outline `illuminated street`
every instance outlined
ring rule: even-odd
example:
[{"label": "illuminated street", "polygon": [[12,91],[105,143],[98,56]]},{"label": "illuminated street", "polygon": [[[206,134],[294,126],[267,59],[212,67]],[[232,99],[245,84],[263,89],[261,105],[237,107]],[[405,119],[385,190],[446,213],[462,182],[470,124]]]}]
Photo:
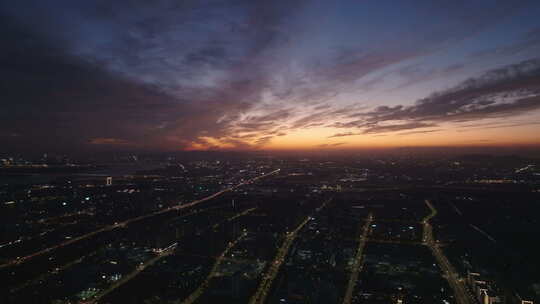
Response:
[{"label": "illuminated street", "polygon": [[369,235],[371,224],[373,221],[373,214],[370,213],[367,218],[366,222],[362,229],[362,233],[358,241],[359,243],[357,251],[354,262],[352,267],[351,274],[344,299],[343,303],[347,304],[351,303],[351,299],[354,288],[357,283],[359,274],[363,263],[363,250]]},{"label": "illuminated street", "polygon": [[[285,259],[285,257],[288,253],[291,246],[295,240],[298,233],[313,217],[309,216],[303,220],[294,230],[286,232],[286,235],[282,245],[279,249],[277,254],[275,258],[272,262],[269,267],[270,267],[264,275],[259,287],[255,293],[250,300],[249,304],[265,303],[266,298],[274,280],[276,277]],[[314,211],[318,212],[326,206],[333,199],[329,199]]]},{"label": "illuminated street", "polygon": [[423,223],[424,227],[423,232],[423,239],[425,244],[430,248],[438,263],[438,264],[445,273],[445,278],[448,280],[454,291],[458,304],[471,304],[475,302],[473,299],[471,299],[458,275],[440,248],[436,240],[433,239],[433,233],[430,220],[437,215],[437,211],[430,202],[429,200],[425,200],[426,205],[430,208],[431,213],[423,219]]}]

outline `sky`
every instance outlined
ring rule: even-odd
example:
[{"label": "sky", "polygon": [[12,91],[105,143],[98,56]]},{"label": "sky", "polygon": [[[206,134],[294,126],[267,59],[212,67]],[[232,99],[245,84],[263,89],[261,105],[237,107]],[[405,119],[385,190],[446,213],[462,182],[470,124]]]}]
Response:
[{"label": "sky", "polygon": [[0,33],[3,41],[0,50],[1,104],[0,119],[0,145],[7,151],[95,151],[124,150],[159,151],[194,150],[319,150],[425,146],[540,146],[540,1],[443,1],[277,0],[268,1],[248,0],[211,1],[135,0],[114,1],[96,0],[0,1]]}]

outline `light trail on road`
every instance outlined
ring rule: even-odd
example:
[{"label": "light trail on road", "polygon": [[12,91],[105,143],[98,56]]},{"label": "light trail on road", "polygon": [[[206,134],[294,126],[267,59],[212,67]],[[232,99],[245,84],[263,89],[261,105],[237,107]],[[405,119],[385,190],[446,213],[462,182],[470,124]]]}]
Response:
[{"label": "light trail on road", "polygon": [[94,236],[100,233],[110,231],[120,227],[124,227],[135,222],[172,211],[179,210],[191,207],[207,201],[217,197],[224,193],[232,191],[240,187],[254,182],[262,178],[278,173],[281,169],[277,169],[270,172],[253,178],[236,185],[217,192],[207,197],[185,204],[171,207],[148,214],[132,218],[119,223],[112,224],[86,234],[74,238],[62,243],[44,249],[29,255],[15,259],[0,265],[0,269],[11,266],[23,263],[33,258],[55,250],[57,249]]},{"label": "light trail on road", "polygon": [[494,243],[496,243],[496,239],[494,238],[486,232],[482,230],[478,227],[472,224],[469,224],[470,228],[471,227],[478,232],[484,236],[489,240]]},{"label": "light trail on road", "polygon": [[[268,295],[268,293],[273,282],[278,273],[281,266],[284,261],[287,254],[291,246],[296,238],[298,233],[310,220],[312,216],[308,216],[292,231],[286,233],[286,237],[282,245],[278,250],[276,256],[269,267],[268,271],[264,274],[260,284],[256,292],[251,298],[249,302],[251,304],[264,303]],[[319,207],[315,211],[315,213],[318,212],[328,204],[332,199],[331,198],[326,201]]]},{"label": "light trail on road", "polygon": [[93,304],[98,302],[102,298],[129,281],[135,277],[141,272],[148,267],[154,264],[159,260],[174,253],[174,247],[159,253],[157,256],[150,259],[141,265],[136,268],[136,270],[128,274],[117,281],[106,289],[97,294],[94,298],[88,301],[81,303],[84,304]]},{"label": "light trail on road", "polygon": [[222,221],[213,225],[212,228],[215,229],[217,228],[224,223],[233,221],[234,220],[239,217],[246,215],[257,209],[255,206],[254,208],[250,208],[245,210],[244,211]]},{"label": "light trail on road", "polygon": [[[92,300],[86,303],[96,303],[102,298],[116,289],[127,283],[129,281],[137,276],[141,272],[148,267],[154,264],[159,260],[174,253],[176,246],[167,249],[163,251],[157,256],[149,260],[132,272],[102,292],[95,296]],[[248,214],[258,208],[249,208],[233,216],[228,218],[221,222],[211,227],[215,229],[226,222],[230,222],[240,217]]]},{"label": "light trail on road", "polygon": [[424,230],[423,237],[424,244],[430,248],[438,264],[446,275],[445,277],[453,290],[458,304],[472,304],[476,302],[472,299],[471,299],[457,273],[433,238],[433,233],[431,225],[429,221],[437,215],[437,211],[429,201],[425,199],[425,203],[432,212],[423,219]]},{"label": "light trail on road", "polygon": [[[10,292],[13,293],[20,291],[20,290],[29,286],[54,274],[59,272],[64,271],[72,266],[77,264],[90,257],[96,254],[100,249],[99,249],[92,252],[72,261],[65,264],[59,267],[54,268],[34,278],[29,280],[22,284],[17,286],[10,289]],[[196,209],[179,217],[180,218],[186,217],[211,210],[215,208]],[[240,215],[245,215],[257,208],[250,208],[234,216],[227,219],[220,223],[229,222]],[[122,284],[117,285],[112,289],[115,289],[126,283],[130,280],[123,280]],[[208,229],[212,227],[213,226],[209,226]],[[130,279],[134,278],[133,275]],[[165,257],[164,255],[160,258]],[[167,249],[163,251],[168,251]],[[104,296],[103,294],[100,298]]]},{"label": "light trail on road", "polygon": [[99,249],[78,258],[78,259],[69,262],[59,267],[54,268],[54,269],[44,273],[38,276],[10,289],[10,293],[14,293],[28,287],[37,282],[42,281],[51,276],[67,269],[73,266],[82,262],[86,259],[95,255],[96,255]]},{"label": "light trail on road", "polygon": [[210,281],[214,276],[223,260],[229,251],[248,234],[244,232],[236,239],[228,244],[226,248],[222,253],[216,260],[209,274],[206,278],[204,282],[192,293],[183,301],[180,303],[185,304],[190,304],[195,302],[204,292],[209,285]]},{"label": "light trail on road", "polygon": [[350,304],[352,299],[352,295],[355,287],[358,280],[359,274],[362,268],[363,262],[363,251],[370,231],[370,227],[373,220],[373,215],[374,214],[370,213],[364,226],[363,225],[362,233],[359,238],[359,243],[356,255],[353,264],[349,281],[347,287],[343,302],[345,304]]}]

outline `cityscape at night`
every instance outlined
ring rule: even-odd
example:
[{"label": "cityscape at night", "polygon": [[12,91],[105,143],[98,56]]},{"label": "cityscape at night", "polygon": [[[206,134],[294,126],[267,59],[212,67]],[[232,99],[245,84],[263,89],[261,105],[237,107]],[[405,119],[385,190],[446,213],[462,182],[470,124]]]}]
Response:
[{"label": "cityscape at night", "polygon": [[73,304],[483,304],[540,304],[540,1],[470,1],[240,0],[156,1],[0,0],[0,32],[4,38],[0,52],[0,303]]}]

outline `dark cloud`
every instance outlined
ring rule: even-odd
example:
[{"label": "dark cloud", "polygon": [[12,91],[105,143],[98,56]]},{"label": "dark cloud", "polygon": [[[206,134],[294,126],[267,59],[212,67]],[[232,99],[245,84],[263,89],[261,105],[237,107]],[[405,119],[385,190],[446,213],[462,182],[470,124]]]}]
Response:
[{"label": "dark cloud", "polygon": [[256,145],[262,145],[266,144],[271,141],[271,139],[275,136],[265,136],[260,138],[259,138],[255,141]]},{"label": "dark cloud", "polygon": [[322,148],[334,147],[339,146],[347,143],[345,142],[340,142],[336,143],[324,144],[317,145],[317,147]]},{"label": "dark cloud", "polygon": [[498,123],[476,124],[469,125],[465,126],[461,126],[461,128],[456,130],[458,132],[467,132],[476,130],[481,129],[494,129],[505,128],[514,127],[533,126],[540,125],[540,122],[518,122],[502,123],[498,122]]},{"label": "dark cloud", "polygon": [[[7,141],[11,148],[23,148],[31,142],[34,147],[44,149],[96,149],[100,146],[122,145],[142,149],[183,149],[197,143],[205,143],[202,136],[217,138],[223,143],[244,148],[249,144],[231,137],[237,131],[265,131],[277,125],[273,122],[288,115],[284,110],[238,123],[239,117],[259,101],[261,92],[269,86],[269,80],[258,62],[259,54],[282,37],[280,23],[297,4],[281,1],[271,3],[236,1],[226,4],[218,1],[201,3],[179,4],[175,1],[158,1],[151,4],[144,1],[131,1],[129,6],[102,1],[88,3],[61,1],[45,5],[32,0],[24,9],[17,4],[5,8],[6,18],[2,18],[0,32],[11,42],[0,50],[3,99],[10,101],[0,115],[2,129],[23,134],[20,138]],[[221,72],[223,76],[214,80],[213,75]]]},{"label": "dark cloud", "polygon": [[138,142],[149,139],[149,133],[166,121],[175,118],[179,107],[175,99],[162,93],[149,85],[140,85],[102,70],[98,67],[83,62],[50,45],[34,34],[20,28],[8,18],[3,18],[1,29],[3,36],[16,43],[4,45],[0,52],[0,75],[3,80],[0,85],[3,93],[3,109],[0,113],[0,125],[2,130],[25,134],[8,142],[7,148],[26,147],[30,144],[37,149],[79,149],[96,138],[119,138]]},{"label": "dark cloud", "polygon": [[383,133],[388,132],[393,132],[405,130],[422,128],[431,127],[435,126],[435,124],[432,124],[420,122],[411,122],[409,123],[398,124],[388,125],[372,125],[367,127],[363,129],[363,134]]},{"label": "dark cloud", "polygon": [[415,131],[405,132],[397,134],[398,135],[402,136],[409,135],[422,134],[433,133],[443,131],[442,129],[438,129],[434,130],[427,130]]},{"label": "dark cloud", "polygon": [[314,110],[323,110],[331,108],[331,105],[325,104],[321,104],[323,105],[319,105],[315,107],[314,106]]},{"label": "dark cloud", "polygon": [[520,63],[489,71],[480,77],[468,79],[456,87],[446,91],[432,94],[432,96],[420,100],[411,106],[380,106],[371,111],[355,113],[349,116],[360,119],[352,121],[336,123],[334,127],[350,128],[354,127],[362,129],[366,133],[388,132],[437,126],[437,124],[448,122],[462,122],[482,120],[482,119],[507,117],[526,113],[540,109],[540,60],[529,60]]},{"label": "dark cloud", "polygon": [[313,113],[299,118],[292,121],[289,125],[289,129],[293,130],[296,129],[304,129],[316,127],[324,126],[328,120],[337,119],[341,117],[347,117],[352,112],[365,108],[363,105],[355,104],[349,106],[337,108],[325,108],[321,111],[317,111]]},{"label": "dark cloud", "polygon": [[277,121],[285,119],[291,116],[292,111],[289,109],[281,109],[276,111],[262,115],[253,116],[249,116],[244,119],[242,123],[254,122],[257,123],[264,123],[270,121]]},{"label": "dark cloud", "polygon": [[330,136],[327,137],[329,138],[344,137],[360,135],[363,133],[346,132],[344,133],[337,133]]},{"label": "dark cloud", "polygon": [[235,129],[239,132],[246,131],[254,132],[252,131],[264,131],[272,127],[274,127],[278,125],[273,122],[263,121],[261,122],[243,122],[239,123],[236,125],[237,129]]},{"label": "dark cloud", "polygon": [[294,129],[305,128],[308,126],[314,126],[314,124],[319,123],[328,119],[329,113],[328,111],[325,111],[321,112],[317,112],[303,117],[292,122],[291,129]]}]

